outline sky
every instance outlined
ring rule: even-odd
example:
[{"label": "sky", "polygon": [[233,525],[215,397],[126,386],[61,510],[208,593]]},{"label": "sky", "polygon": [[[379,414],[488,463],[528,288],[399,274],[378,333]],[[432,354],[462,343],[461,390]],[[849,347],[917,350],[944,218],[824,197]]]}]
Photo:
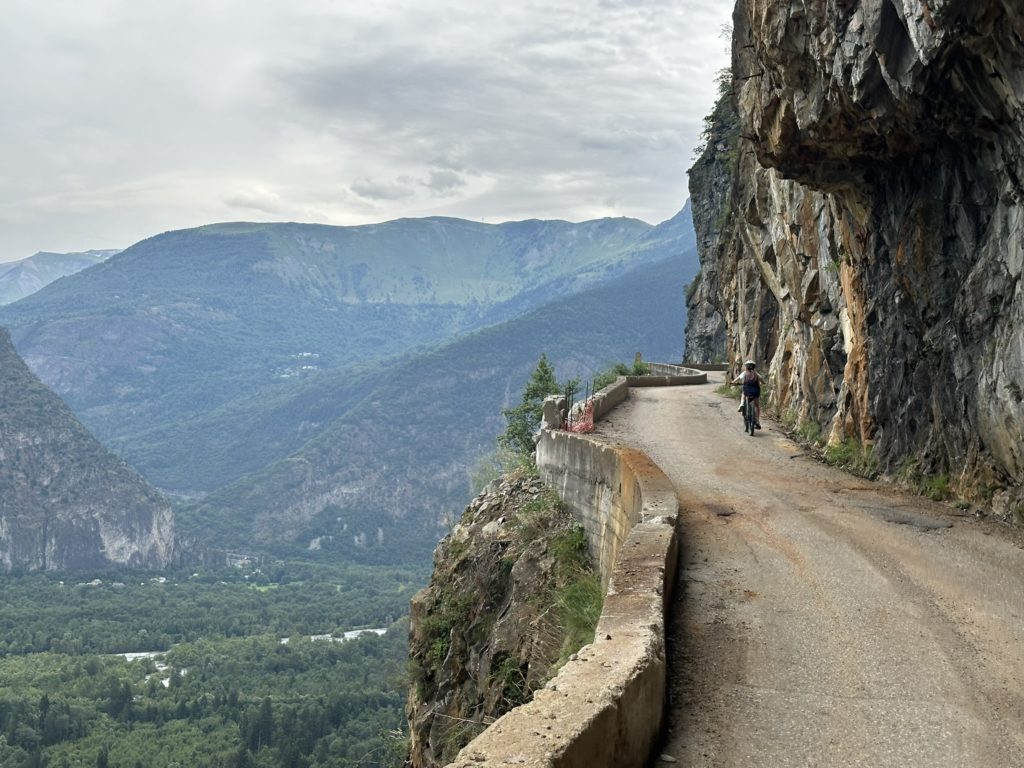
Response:
[{"label": "sky", "polygon": [[587,219],[629,215],[655,224],[676,214],[687,197],[686,176],[705,116],[714,101],[714,73],[728,63],[723,32],[733,5],[727,0],[564,0],[560,2],[452,0],[4,0],[4,23],[0,28],[0,89],[0,262],[41,252],[123,247],[160,232],[222,221],[296,221],[348,225],[441,214],[488,222],[533,218]]}]

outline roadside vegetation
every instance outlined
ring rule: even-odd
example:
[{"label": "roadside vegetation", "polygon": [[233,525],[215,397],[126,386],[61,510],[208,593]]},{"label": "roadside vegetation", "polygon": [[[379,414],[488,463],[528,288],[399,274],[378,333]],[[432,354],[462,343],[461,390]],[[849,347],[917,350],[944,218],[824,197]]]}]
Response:
[{"label": "roadside vegetation", "polygon": [[855,438],[849,436],[841,442],[825,446],[823,453],[824,460],[829,464],[866,478],[873,479],[878,477],[878,464],[870,446],[863,444]]},{"label": "roadside vegetation", "polygon": [[[870,447],[850,436],[838,443],[826,444],[820,424],[810,420],[801,421],[793,410],[780,411],[776,409],[772,415],[782,424],[789,437],[805,447],[824,462],[868,479],[878,479],[881,474],[879,464]],[[923,469],[917,456],[906,457],[891,479],[917,494],[935,501],[949,501],[955,499],[956,494],[952,491],[950,475],[943,473],[928,472]],[[716,390],[720,395],[739,398],[739,388],[723,385]],[[956,504],[965,510],[970,506],[967,501],[960,500]]]},{"label": "roadside vegetation", "polygon": [[[534,436],[540,427],[543,403],[548,396],[564,395],[569,408],[580,397],[588,397],[614,382],[619,376],[646,375],[650,373],[650,367],[640,359],[630,365],[620,362],[611,364],[594,374],[584,386],[579,378],[571,378],[560,384],[556,378],[553,365],[549,361],[543,353],[524,389],[520,404],[502,412],[506,422],[506,429],[498,438],[500,465],[509,470],[524,462],[532,464],[535,446]],[[506,455],[501,459],[503,450]],[[489,456],[487,461],[494,462]]]},{"label": "roadside vegetation", "polygon": [[[539,428],[544,398],[563,394],[570,403],[579,390],[579,380],[558,383],[551,361],[542,355],[524,388],[519,404],[503,411],[507,428],[498,438],[498,451],[481,462],[472,478],[477,495],[438,547],[431,584],[416,598],[408,669],[411,687],[412,728],[419,742],[429,734],[437,760],[449,761],[491,721],[528,700],[584,645],[591,642],[603,607],[604,591],[592,559],[585,531],[554,491],[542,485],[534,461],[534,435]],[[642,371],[618,363],[599,373],[583,391],[586,395],[620,375]]]},{"label": "roadside vegetation", "polygon": [[613,383],[619,376],[638,376],[651,374],[649,365],[642,361],[635,361],[630,365],[620,362],[612,365],[599,372],[593,376],[591,392],[596,392]]}]

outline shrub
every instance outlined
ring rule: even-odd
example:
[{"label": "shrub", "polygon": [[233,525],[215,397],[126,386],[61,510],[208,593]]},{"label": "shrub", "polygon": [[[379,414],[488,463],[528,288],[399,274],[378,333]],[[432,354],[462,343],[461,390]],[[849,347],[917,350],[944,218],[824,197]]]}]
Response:
[{"label": "shrub", "polygon": [[741,387],[727,383],[719,386],[715,389],[716,394],[732,399],[738,399],[741,391]]},{"label": "shrub", "polygon": [[504,656],[491,668],[490,679],[501,686],[502,708],[506,711],[529,701],[532,695],[526,676],[520,664],[510,656]]},{"label": "shrub", "polygon": [[931,499],[935,501],[940,501],[948,499],[951,495],[950,490],[950,479],[948,475],[943,474],[925,476],[922,485],[922,492]]},{"label": "shrub", "polygon": [[553,539],[551,547],[552,553],[561,572],[569,573],[582,571],[590,567],[590,555],[584,527],[579,523],[575,523],[570,530],[564,532]]},{"label": "shrub", "polygon": [[481,493],[491,482],[498,479],[504,475],[511,475],[518,472],[534,473],[536,469],[528,457],[504,447],[499,447],[494,451],[481,457],[470,474],[471,486],[474,495]]},{"label": "shrub", "polygon": [[824,454],[825,461],[832,465],[866,477],[874,477],[877,473],[877,461],[869,448],[862,446],[860,442],[852,437],[848,437],[842,442],[826,447]]},{"label": "shrub", "polygon": [[620,376],[626,376],[631,374],[631,368],[620,362],[608,367],[593,376],[593,391],[596,392],[612,384]]}]

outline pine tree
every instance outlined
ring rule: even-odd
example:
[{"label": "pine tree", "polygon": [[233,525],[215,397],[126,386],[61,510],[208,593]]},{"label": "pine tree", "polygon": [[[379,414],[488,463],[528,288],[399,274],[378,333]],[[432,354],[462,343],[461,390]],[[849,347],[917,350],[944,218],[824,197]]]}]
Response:
[{"label": "pine tree", "polygon": [[273,726],[273,714],[271,701],[269,697],[265,697],[262,701],[256,722],[257,740],[257,750],[261,748],[271,746],[272,742]]},{"label": "pine tree", "polygon": [[540,425],[543,401],[547,396],[561,393],[561,389],[555,377],[554,370],[543,353],[524,390],[521,405],[502,411],[507,423],[506,431],[498,438],[499,445],[523,456],[532,456],[535,447],[533,437]]}]

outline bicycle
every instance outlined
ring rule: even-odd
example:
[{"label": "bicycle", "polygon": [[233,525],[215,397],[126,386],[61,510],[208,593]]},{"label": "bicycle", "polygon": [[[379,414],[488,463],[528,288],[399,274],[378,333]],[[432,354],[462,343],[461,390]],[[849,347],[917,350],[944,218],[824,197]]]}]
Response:
[{"label": "bicycle", "polygon": [[744,396],[744,407],[743,411],[744,421],[744,431],[749,433],[750,436],[754,436],[757,423],[757,417],[753,398]]}]

